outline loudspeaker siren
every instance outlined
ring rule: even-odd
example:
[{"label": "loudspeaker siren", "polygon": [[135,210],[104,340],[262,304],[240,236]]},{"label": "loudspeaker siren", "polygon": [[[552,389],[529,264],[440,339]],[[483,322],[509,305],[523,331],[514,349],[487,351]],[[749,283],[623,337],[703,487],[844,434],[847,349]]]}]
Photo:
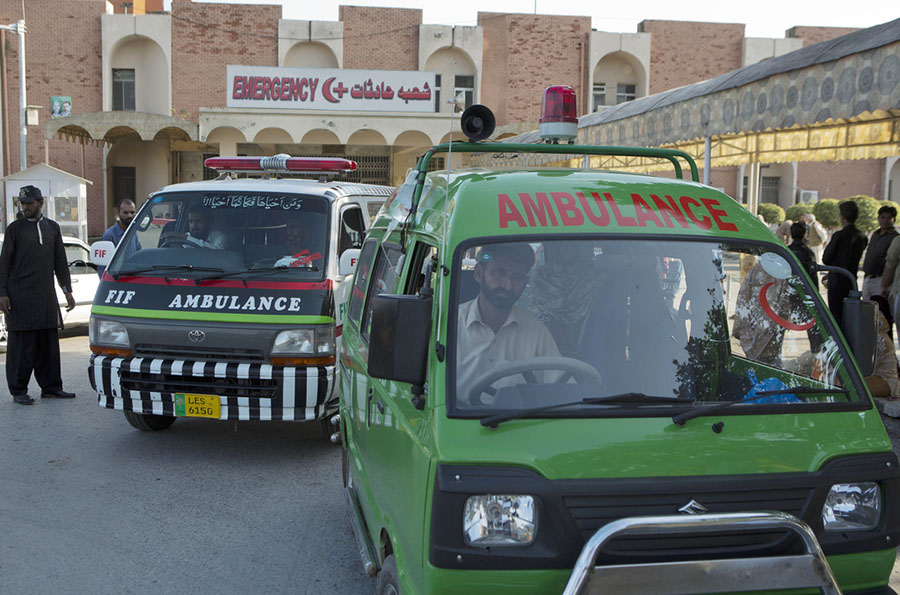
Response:
[{"label": "loudspeaker siren", "polygon": [[464,111],[460,119],[460,123],[462,131],[470,140],[477,141],[486,139],[490,137],[494,130],[496,125],[496,120],[491,110],[485,106],[477,104],[471,106]]}]

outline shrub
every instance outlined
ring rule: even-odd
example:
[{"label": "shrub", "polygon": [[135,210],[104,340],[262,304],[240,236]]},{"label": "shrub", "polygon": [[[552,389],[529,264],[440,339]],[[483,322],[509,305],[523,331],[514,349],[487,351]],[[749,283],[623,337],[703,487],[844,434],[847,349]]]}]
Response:
[{"label": "shrub", "polygon": [[809,203],[799,203],[791,206],[786,209],[785,217],[795,222],[800,220],[801,215],[808,214],[813,212],[813,205]]},{"label": "shrub", "polygon": [[818,221],[823,227],[831,229],[840,227],[840,221],[838,205],[839,201],[835,199],[825,198],[816,202],[813,208],[813,213]]},{"label": "shrub", "polygon": [[772,203],[760,203],[758,206],[758,214],[762,215],[764,221],[768,224],[779,224],[783,222],[785,218],[785,212],[779,205]]},{"label": "shrub", "polygon": [[882,206],[882,202],[870,196],[862,195],[855,195],[839,201],[842,203],[850,200],[855,201],[859,209],[859,214],[855,224],[857,228],[865,232],[870,232],[878,227],[877,216],[878,209]]}]

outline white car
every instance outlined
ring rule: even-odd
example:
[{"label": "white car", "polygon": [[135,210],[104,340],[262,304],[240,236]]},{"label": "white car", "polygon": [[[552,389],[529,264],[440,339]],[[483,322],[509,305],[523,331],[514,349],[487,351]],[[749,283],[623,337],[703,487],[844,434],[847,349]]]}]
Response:
[{"label": "white car", "polygon": [[[70,312],[66,312],[66,299],[58,284],[54,281],[65,326],[88,324],[93,301],[99,282],[96,266],[91,263],[89,259],[90,255],[89,246],[76,237],[63,236],[63,240],[71,277],[73,292],[77,306]],[[5,317],[0,316],[0,345],[5,351],[7,335],[5,325]],[[0,234],[0,246],[2,246],[3,234]]]}]

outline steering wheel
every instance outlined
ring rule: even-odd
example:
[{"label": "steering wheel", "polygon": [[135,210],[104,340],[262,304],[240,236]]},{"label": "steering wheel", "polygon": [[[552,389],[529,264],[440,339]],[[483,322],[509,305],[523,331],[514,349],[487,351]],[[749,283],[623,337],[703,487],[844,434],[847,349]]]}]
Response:
[{"label": "steering wheel", "polygon": [[469,402],[478,402],[482,393],[490,386],[499,379],[517,374],[524,374],[527,383],[534,384],[536,380],[531,372],[538,370],[556,370],[566,372],[554,381],[557,383],[566,383],[570,377],[574,377],[579,383],[590,383],[597,387],[602,387],[603,382],[601,374],[592,366],[578,359],[561,356],[539,356],[506,362],[488,371],[475,379],[469,393]]},{"label": "steering wheel", "polygon": [[159,247],[163,248],[168,247],[171,245],[187,246],[189,247],[200,248],[200,245],[190,240],[186,239],[181,239],[169,238],[160,243]]}]

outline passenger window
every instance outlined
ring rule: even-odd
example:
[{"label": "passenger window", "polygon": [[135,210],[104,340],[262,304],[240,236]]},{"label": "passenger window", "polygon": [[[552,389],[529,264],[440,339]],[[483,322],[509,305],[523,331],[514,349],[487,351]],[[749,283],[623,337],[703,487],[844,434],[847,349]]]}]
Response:
[{"label": "passenger window", "polygon": [[361,248],[364,236],[364,227],[361,208],[357,206],[352,206],[342,212],[339,234],[338,255],[351,248]]},{"label": "passenger window", "polygon": [[[423,243],[418,243],[414,251],[413,262],[409,270],[409,275],[406,284],[404,293],[408,295],[417,295],[419,291],[425,284],[426,265],[430,259],[437,257],[437,249],[433,246]],[[429,286],[434,288],[437,265],[435,264],[432,268],[430,278]]]},{"label": "passenger window", "polygon": [[358,267],[351,292],[348,309],[348,320],[358,325],[363,304],[365,300],[365,293],[366,287],[372,268],[372,259],[378,243],[374,240],[369,240],[363,247],[358,262]]},{"label": "passenger window", "polygon": [[364,338],[368,339],[372,315],[371,301],[375,296],[387,293],[393,293],[396,289],[397,283],[402,267],[402,252],[400,246],[393,244],[382,244],[376,256],[372,277],[362,318],[361,334]]}]

